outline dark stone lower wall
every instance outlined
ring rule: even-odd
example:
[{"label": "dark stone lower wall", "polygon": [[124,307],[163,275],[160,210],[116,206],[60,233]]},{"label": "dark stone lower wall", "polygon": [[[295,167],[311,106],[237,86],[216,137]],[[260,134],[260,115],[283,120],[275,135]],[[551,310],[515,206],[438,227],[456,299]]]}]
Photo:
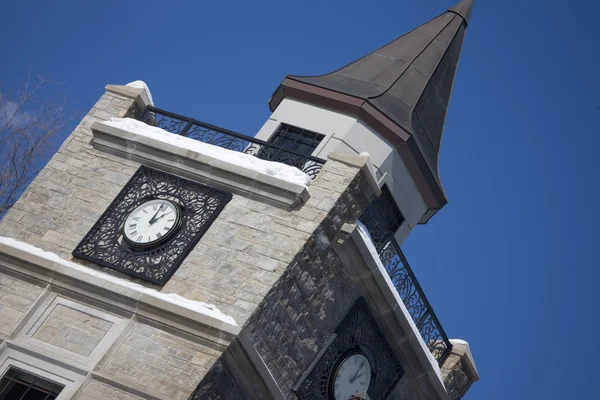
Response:
[{"label": "dark stone lower wall", "polygon": [[190,400],[250,400],[253,398],[241,388],[229,367],[227,366],[223,357],[216,361],[208,373],[203,379],[198,387],[190,397]]}]

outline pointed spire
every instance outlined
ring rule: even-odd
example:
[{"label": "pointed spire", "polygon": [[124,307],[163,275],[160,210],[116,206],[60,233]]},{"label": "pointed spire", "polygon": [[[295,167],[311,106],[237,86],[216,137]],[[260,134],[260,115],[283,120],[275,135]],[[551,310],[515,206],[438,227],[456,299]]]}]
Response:
[{"label": "pointed spire", "polygon": [[454,12],[462,16],[466,23],[468,24],[471,14],[472,10],[475,0],[462,0],[454,6],[449,9],[448,11]]},{"label": "pointed spire", "polygon": [[270,109],[274,110],[284,97],[291,97],[315,105],[355,115],[387,139],[401,154],[431,211],[431,216],[448,202],[440,180],[438,170],[438,161],[442,132],[464,36],[474,0],[463,0],[444,13],[373,52],[331,73],[318,76],[287,76],[269,102]]}]

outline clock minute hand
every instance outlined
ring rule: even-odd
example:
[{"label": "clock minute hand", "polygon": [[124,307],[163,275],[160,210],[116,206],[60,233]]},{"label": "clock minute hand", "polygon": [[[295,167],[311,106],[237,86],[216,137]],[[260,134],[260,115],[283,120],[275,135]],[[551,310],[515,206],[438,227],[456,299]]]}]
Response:
[{"label": "clock minute hand", "polygon": [[162,212],[163,205],[161,205],[157,211],[151,219],[150,218],[149,224],[154,224],[152,223],[156,222],[156,217],[161,210]]},{"label": "clock minute hand", "polygon": [[363,360],[361,364],[355,374],[349,381],[349,383],[353,383],[360,375],[357,374],[362,370],[362,368],[364,365],[365,361]]}]

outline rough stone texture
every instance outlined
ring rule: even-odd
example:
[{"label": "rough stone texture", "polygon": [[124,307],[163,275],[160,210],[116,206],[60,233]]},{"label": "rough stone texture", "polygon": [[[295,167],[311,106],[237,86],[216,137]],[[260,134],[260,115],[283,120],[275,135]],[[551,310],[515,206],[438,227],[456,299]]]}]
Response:
[{"label": "rough stone texture", "polygon": [[[171,279],[161,290],[189,298],[214,304],[225,313],[233,316],[240,326],[244,323],[307,240],[323,220],[357,173],[357,169],[336,161],[328,161],[310,188],[311,199],[299,210],[291,212],[239,196],[233,198]],[[0,223],[0,233],[56,253],[66,259],[72,259],[71,252],[137,169],[139,164],[96,150],[90,145],[93,137],[90,127],[94,122],[136,112],[134,100],[107,91],[76,128]],[[108,273],[130,280],[135,279],[105,268]]]},{"label": "rough stone texture", "polygon": [[165,291],[174,292],[196,300],[213,303],[227,314],[233,315],[239,325],[243,324],[303,246],[312,236],[359,170],[339,162],[329,160],[325,165],[310,188],[311,199],[300,210],[290,212],[238,196],[234,197],[174,276],[164,287]]},{"label": "rough stone texture", "polygon": [[74,397],[75,400],[139,400],[143,398],[128,393],[95,380],[92,380],[83,391],[79,392]]},{"label": "rough stone texture", "polygon": [[217,358],[222,353],[201,344],[193,342],[149,326],[138,324],[102,369],[106,373],[114,375],[121,380],[126,379],[136,384],[147,388],[150,393],[157,392],[169,399],[186,399],[192,392],[198,382],[207,372]]},{"label": "rough stone texture", "polygon": [[418,398],[407,379],[406,375],[394,389],[390,394],[386,400],[418,400]]},{"label": "rough stone texture", "polygon": [[59,303],[52,311],[36,331],[33,337],[37,339],[66,350],[87,357],[96,347],[112,326],[113,323],[77,310],[73,309]]},{"label": "rough stone texture", "polygon": [[16,328],[34,302],[43,291],[41,287],[32,284],[0,273],[0,338],[9,336],[12,331]]},{"label": "rough stone texture", "polygon": [[[363,172],[356,174],[358,170],[330,161],[315,182],[315,188],[327,187],[331,182],[325,180],[328,171],[336,170],[345,171],[344,182],[352,176],[351,182],[336,187],[345,189],[340,194],[319,200],[310,198],[325,209],[330,210],[320,222],[305,244],[263,299],[243,328],[287,399],[296,398],[291,389],[359,296],[355,285],[345,272],[333,248],[339,230],[344,223],[353,223],[373,198],[374,194]],[[196,389],[196,394],[207,392],[215,386],[211,377],[215,374],[212,370]],[[226,393],[219,393],[224,398],[228,398]]]},{"label": "rough stone texture", "polygon": [[190,400],[250,400],[251,398],[239,385],[237,379],[227,366],[223,360],[219,358],[204,378],[199,386],[190,397]]},{"label": "rough stone texture", "polygon": [[135,163],[95,151],[91,144],[92,134],[89,128],[94,121],[102,121],[117,116],[124,116],[129,110],[133,110],[133,99],[107,92],[99,100],[66,140],[45,167],[32,182],[17,202],[0,222],[0,234],[17,239],[56,253],[66,259],[70,259],[70,253],[128,179],[139,166]]},{"label": "rough stone texture", "polygon": [[462,358],[460,354],[457,354],[453,351],[444,362],[441,368],[442,376],[450,400],[457,400],[462,399],[472,385],[473,381],[466,372],[466,368],[463,364]]}]

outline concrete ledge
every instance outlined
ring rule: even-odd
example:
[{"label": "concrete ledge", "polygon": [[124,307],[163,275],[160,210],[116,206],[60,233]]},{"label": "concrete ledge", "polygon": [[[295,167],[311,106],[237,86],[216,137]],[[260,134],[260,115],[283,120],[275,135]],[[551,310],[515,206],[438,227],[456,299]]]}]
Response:
[{"label": "concrete ledge", "polygon": [[178,146],[172,145],[133,132],[96,122],[91,127],[94,136],[93,145],[97,149],[121,157],[211,186],[232,193],[288,210],[294,210],[300,208],[310,197],[308,189],[304,186],[258,172],[190,150]]},{"label": "concrete ledge", "polygon": [[344,229],[348,235],[348,239],[343,241],[343,245],[337,246],[336,251],[348,273],[361,289],[370,306],[376,311],[375,316],[381,322],[383,330],[387,331],[393,342],[393,348],[400,352],[397,355],[400,359],[410,380],[415,384],[414,391],[421,393],[421,398],[447,400],[448,396],[443,382],[438,373],[439,369],[431,358],[421,337],[397,291],[385,270],[382,270],[370,252],[368,246],[355,225],[345,224]]},{"label": "concrete ledge", "polygon": [[140,110],[144,110],[147,106],[152,105],[145,90],[141,88],[138,88],[120,85],[115,85],[109,84],[105,86],[105,91],[110,92],[134,99],[136,103]]},{"label": "concrete ledge", "polygon": [[473,356],[468,343],[464,341],[455,339],[449,339],[453,346],[452,353],[459,355],[464,366],[467,368],[470,378],[476,383],[479,379],[479,374],[477,369],[475,363]]},{"label": "concrete ledge", "polygon": [[88,267],[81,266],[82,269],[72,267],[0,242],[0,270],[5,270],[13,275],[22,275],[34,279],[42,284],[49,284],[53,290],[60,292],[65,291],[98,302],[132,315],[138,315],[147,319],[207,340],[214,343],[222,352],[240,332],[240,327],[214,317],[135,289],[91,273],[85,271]]}]

